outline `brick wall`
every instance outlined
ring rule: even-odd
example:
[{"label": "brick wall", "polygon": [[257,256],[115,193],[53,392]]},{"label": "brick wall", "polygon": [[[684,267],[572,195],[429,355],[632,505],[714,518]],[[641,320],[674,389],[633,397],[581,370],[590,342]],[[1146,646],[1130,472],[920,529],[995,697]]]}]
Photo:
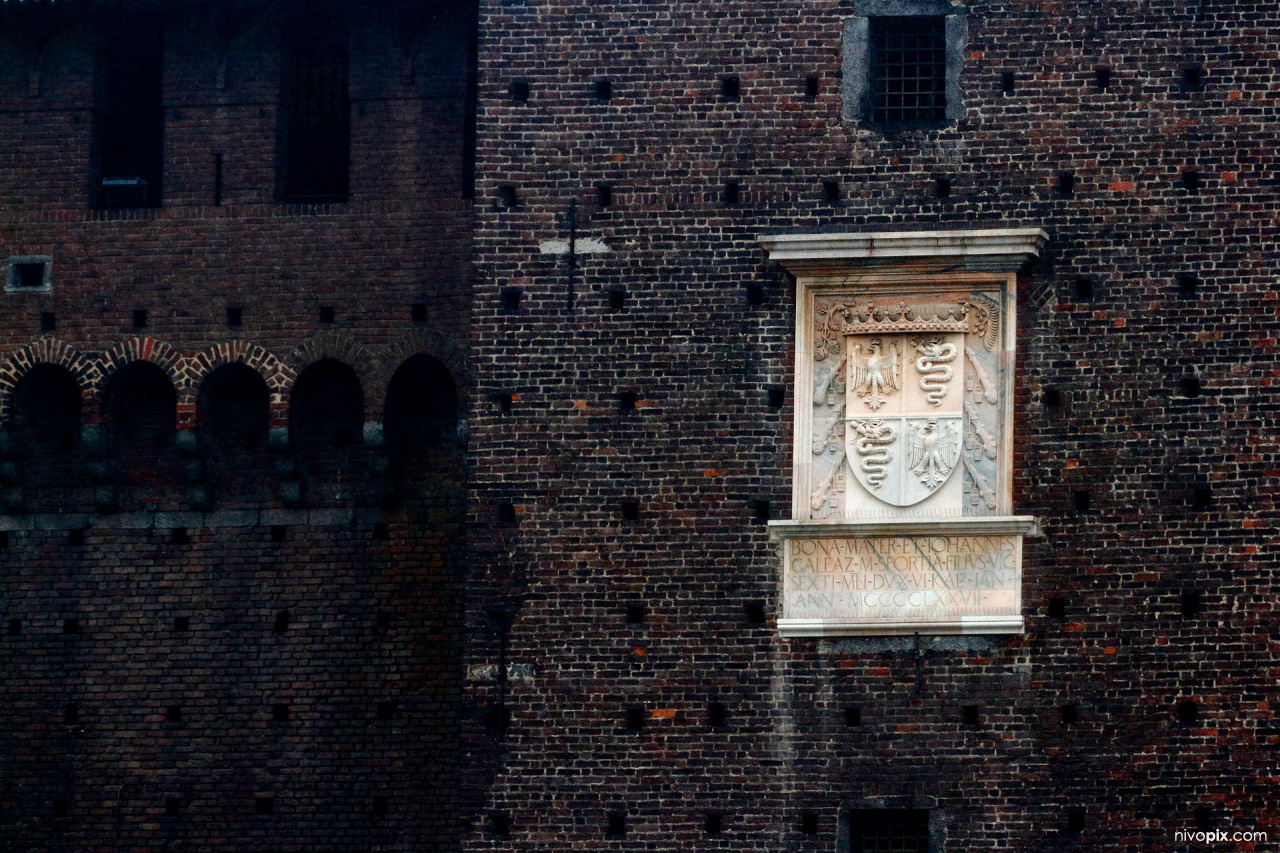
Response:
[{"label": "brick wall", "polygon": [[[5,684],[0,710],[0,850],[280,850],[457,849],[464,675],[465,469],[458,429],[422,438],[455,384],[464,425],[470,396],[468,367],[471,203],[465,180],[469,20],[452,13],[388,4],[352,11],[347,20],[351,130],[350,200],[343,205],[277,204],[275,162],[283,42],[297,31],[303,4],[163,4],[164,179],[161,208],[95,210],[94,137],[104,80],[101,58],[140,4],[69,3],[63,20],[51,4],[5,4],[0,51],[0,256],[51,256],[52,291],[0,294],[0,498],[0,665]],[[341,439],[319,428],[313,443],[296,431],[294,384],[319,365],[354,378],[356,429]],[[35,385],[71,376],[76,399],[71,443],[42,442],[29,423],[46,423],[25,394]],[[208,383],[229,365],[248,371],[265,390],[260,409],[209,410]],[[142,439],[135,411],[147,395],[122,388],[141,364],[170,400],[160,444]],[[313,419],[327,419],[341,400],[323,380],[314,390]],[[214,430],[218,415],[252,421],[249,437]],[[427,404],[383,412],[393,389]],[[422,359],[446,372],[446,380],[422,379]],[[386,436],[436,441],[413,452]],[[32,50],[47,43],[34,86]]]},{"label": "brick wall", "polygon": [[[472,430],[474,516],[489,533],[472,539],[488,591],[522,601],[509,652],[537,675],[508,685],[513,724],[484,808],[510,817],[511,840],[477,831],[474,849],[557,849],[570,839],[596,849],[832,850],[841,806],[930,807],[936,849],[1174,849],[1173,831],[1194,828],[1197,807],[1214,826],[1275,831],[1277,814],[1264,789],[1273,745],[1270,558],[1274,440],[1266,417],[1275,349],[1271,263],[1273,75],[1265,58],[1280,19],[1257,6],[1181,4],[970,4],[962,83],[966,118],[936,130],[889,133],[841,117],[841,30],[855,3],[670,3],[568,5],[492,3],[481,6],[475,349],[480,402]],[[777,232],[1043,226],[1051,251],[1021,281],[1015,512],[1039,516],[1046,535],[1026,544],[1023,638],[783,640],[743,616],[748,602],[775,604],[779,554],[754,516],[761,499],[779,519],[790,501],[793,288],[755,241]],[[569,238],[564,213],[578,201],[577,238],[600,238],[611,251],[577,258],[574,311],[569,312],[567,260],[538,251],[541,241]],[[1183,591],[1201,594],[1200,615],[1181,615]],[[709,701],[728,706],[725,726],[707,725]],[[626,814],[626,838],[608,836],[608,815]],[[1176,719],[1180,701],[1197,702],[1198,723]],[[704,833],[705,812],[723,814],[721,835]],[[508,414],[486,401],[494,394],[518,394]],[[503,307],[501,290],[522,290],[518,313]],[[641,708],[646,727],[628,732],[626,709]],[[739,77],[740,98],[721,97],[726,75]],[[1203,68],[1203,86],[1184,86],[1184,68]],[[1179,274],[1198,278],[1195,295],[1180,296]],[[501,503],[515,504],[517,524],[497,522]],[[648,606],[644,624],[626,624],[632,604]],[[784,407],[769,408],[769,387],[786,388]],[[619,412],[620,391],[638,395],[635,411]],[[599,206],[596,185],[612,185],[612,206]],[[1183,188],[1184,169],[1199,171],[1200,189]],[[739,182],[740,202],[725,204],[726,182]],[[624,520],[621,502],[639,502],[639,519]],[[527,102],[510,95],[514,80],[529,84]],[[1072,195],[1058,192],[1062,172],[1075,175]],[[823,181],[838,181],[840,200],[827,201]],[[1078,705],[1077,723],[1064,724],[1062,705]],[[622,309],[609,307],[615,289],[628,292]]]}]

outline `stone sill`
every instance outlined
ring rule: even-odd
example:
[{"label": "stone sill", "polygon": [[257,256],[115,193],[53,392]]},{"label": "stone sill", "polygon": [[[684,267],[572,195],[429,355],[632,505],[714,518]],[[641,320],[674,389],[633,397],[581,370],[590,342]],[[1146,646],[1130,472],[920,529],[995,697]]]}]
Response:
[{"label": "stone sill", "polygon": [[966,617],[953,621],[905,621],[894,624],[879,624],[853,623],[824,619],[778,619],[778,634],[784,638],[838,637],[843,636],[886,636],[922,634],[972,635],[991,634],[1020,634],[1025,632],[1025,621],[1023,617]]},{"label": "stone sill", "polygon": [[771,539],[775,541],[798,539],[849,537],[863,537],[867,538],[923,535],[990,536],[1008,536],[1012,535],[1035,536],[1039,534],[1038,519],[1033,516],[990,516],[986,517],[948,517],[913,519],[868,519],[833,522],[800,522],[788,520],[775,520],[768,523]]}]

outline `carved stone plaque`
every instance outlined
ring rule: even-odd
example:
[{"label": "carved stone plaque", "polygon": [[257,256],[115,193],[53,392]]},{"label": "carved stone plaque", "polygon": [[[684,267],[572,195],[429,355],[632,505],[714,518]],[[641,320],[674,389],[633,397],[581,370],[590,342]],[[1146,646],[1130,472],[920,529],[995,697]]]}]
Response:
[{"label": "carved stone plaque", "polygon": [[985,632],[1020,632],[1021,536],[1009,533],[962,532],[945,535],[855,536],[791,538],[784,541],[783,621],[790,635],[842,633]]},{"label": "carved stone plaque", "polygon": [[1037,229],[992,229],[981,231],[808,235],[766,238],[762,242],[797,279],[795,466],[792,521],[770,522],[783,550],[783,613],[778,625],[783,635],[934,632],[1020,632],[1021,537],[1035,529],[1035,520],[1012,515],[1013,407],[1017,271],[1038,253],[1047,236]]}]

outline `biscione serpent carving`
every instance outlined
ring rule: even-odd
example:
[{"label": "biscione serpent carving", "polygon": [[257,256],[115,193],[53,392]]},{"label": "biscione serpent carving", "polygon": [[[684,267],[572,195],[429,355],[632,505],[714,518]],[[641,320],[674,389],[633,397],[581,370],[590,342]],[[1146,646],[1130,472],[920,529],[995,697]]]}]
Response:
[{"label": "biscione serpent carving", "polygon": [[854,447],[860,458],[860,469],[867,474],[867,483],[874,489],[879,489],[887,475],[887,465],[893,458],[886,446],[893,443],[896,437],[894,427],[878,420],[851,420],[852,425],[859,438],[854,440]]},{"label": "biscione serpent carving", "polygon": [[916,360],[916,370],[923,375],[919,383],[930,405],[939,406],[947,392],[947,384],[955,374],[949,364],[957,358],[958,351],[955,344],[943,342],[937,339],[927,341],[919,339],[912,342],[920,354]]}]

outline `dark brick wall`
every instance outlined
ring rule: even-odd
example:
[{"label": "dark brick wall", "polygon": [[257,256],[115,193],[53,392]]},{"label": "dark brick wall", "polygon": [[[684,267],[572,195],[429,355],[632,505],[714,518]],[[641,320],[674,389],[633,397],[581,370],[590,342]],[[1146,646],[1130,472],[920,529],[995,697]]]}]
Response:
[{"label": "dark brick wall", "polygon": [[[348,42],[351,127],[350,201],[325,205],[277,205],[275,167],[282,47],[308,3],[163,3],[165,133],[162,207],[96,211],[92,179],[104,53],[122,21],[146,4],[2,4],[0,29],[0,256],[51,255],[52,292],[0,294],[0,628],[0,731],[0,850],[281,850],[458,849],[464,722],[465,424],[471,376],[468,364],[471,214],[465,133],[472,14],[411,4],[341,5]],[[309,368],[336,363],[355,377],[355,428],[309,446],[291,430],[295,384]],[[204,388],[228,364],[245,366],[266,384],[265,411],[254,412],[251,441],[214,436]],[[40,441],[21,402],[24,377],[51,364],[74,380],[80,401],[67,444]],[[162,443],[135,440],[118,380],[141,362],[173,389]],[[423,359],[445,371],[436,386],[411,380],[397,417],[383,411],[397,371]],[[440,421],[451,382],[460,401],[462,429],[435,430],[433,445],[407,449],[384,440],[390,434],[421,439]],[[328,418],[340,398],[321,388],[316,418]],[[215,160],[223,160],[221,205],[215,205]]]},{"label": "dark brick wall", "polygon": [[[841,29],[853,6],[835,3],[601,3],[570,5],[494,2],[482,5],[474,358],[479,382],[472,438],[476,558],[492,593],[522,600],[508,652],[538,674],[508,687],[513,723],[484,808],[510,816],[512,841],[477,832],[474,849],[558,849],[570,839],[597,849],[832,850],[842,805],[931,807],[937,850],[1168,849],[1202,806],[1215,826],[1276,831],[1277,815],[1266,784],[1273,755],[1273,581],[1275,435],[1269,421],[1275,338],[1272,68],[1267,57],[1280,17],[1254,4],[1193,4],[970,4],[962,83],[967,118],[936,130],[892,133],[840,119]],[[1023,278],[1020,292],[1016,512],[1040,516],[1046,535],[1025,547],[1025,637],[986,639],[786,641],[744,619],[744,602],[763,600],[772,622],[780,557],[753,513],[759,499],[780,519],[789,503],[793,288],[757,247],[757,236],[780,231],[1041,226],[1052,236],[1048,255]],[[567,312],[569,263],[538,251],[540,241],[568,238],[564,214],[576,198],[579,236],[604,239],[612,251],[577,258],[575,310]],[[705,725],[709,700],[728,705],[725,727]],[[606,836],[609,814],[627,813],[625,841]],[[1183,591],[1202,594],[1199,616],[1180,615]],[[723,813],[723,834],[704,836],[703,812]],[[1199,723],[1174,718],[1178,701],[1197,702]],[[1182,70],[1203,67],[1204,86],[1185,92]],[[721,98],[723,76],[738,75],[740,99]],[[1179,296],[1178,274],[1200,278],[1194,297]],[[503,309],[500,292],[522,290],[518,313]],[[626,625],[627,606],[647,604],[645,623]],[[643,709],[643,731],[627,731],[626,709]],[[787,405],[770,409],[766,388],[785,387]],[[638,394],[636,411],[618,412],[619,391]],[[612,185],[613,205],[597,206],[596,184]],[[1182,378],[1198,377],[1201,396],[1183,398]],[[1180,186],[1181,170],[1199,170],[1199,190]],[[1208,507],[1191,505],[1195,486],[1211,487]],[[1075,174],[1072,196],[1057,193],[1061,172]],[[527,103],[509,95],[513,80],[530,84]],[[839,181],[840,201],[825,201],[823,180]],[[502,503],[515,505],[517,524],[498,522]],[[729,180],[740,182],[741,201],[723,203]],[[1078,704],[1078,722],[1064,725],[1060,706]],[[621,502],[639,502],[639,519],[623,520]],[[610,309],[609,290],[627,290],[623,309]],[[817,835],[803,834],[803,813],[817,814]],[[1092,279],[1092,300],[1075,297],[1082,277]],[[599,79],[611,80],[611,100],[594,97]],[[1095,67],[1111,69],[1109,88],[1097,88]],[[820,78],[817,99],[806,99],[806,76]],[[517,393],[509,414],[488,400]],[[763,305],[750,305],[746,286],[762,287]],[[503,205],[499,187],[514,187],[517,206]],[[860,708],[861,725],[845,727],[848,706]],[[1046,408],[1044,390],[1060,391],[1062,406]],[[1053,598],[1064,599],[1065,617],[1048,616]],[[1090,509],[1077,511],[1075,492],[1087,490]]]}]

